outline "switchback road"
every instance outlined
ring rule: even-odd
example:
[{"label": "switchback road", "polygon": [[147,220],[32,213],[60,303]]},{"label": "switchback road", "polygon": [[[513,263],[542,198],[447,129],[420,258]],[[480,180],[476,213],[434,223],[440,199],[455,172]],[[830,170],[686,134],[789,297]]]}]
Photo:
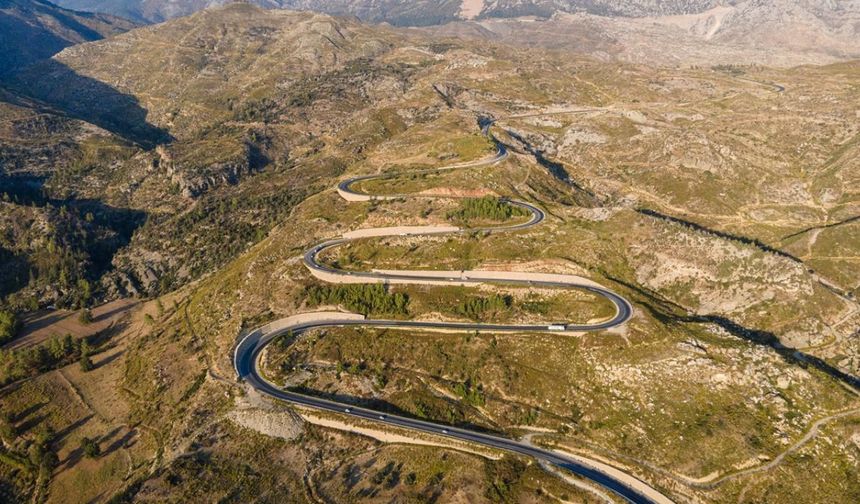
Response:
[{"label": "switchback road", "polygon": [[[488,233],[517,232],[539,225],[545,218],[544,211],[528,202],[505,200],[510,204],[526,210],[531,215],[527,221],[499,227],[472,229],[444,228],[391,228],[374,230],[322,242],[304,253],[304,263],[311,273],[323,281],[334,283],[390,283],[472,285],[495,283],[542,288],[581,289],[603,297],[615,305],[615,315],[607,320],[591,324],[575,324],[553,323],[525,325],[365,319],[354,314],[312,313],[277,321],[252,331],[240,339],[235,349],[234,364],[239,377],[255,389],[267,395],[304,407],[476,444],[517,453],[548,462],[605,487],[630,503],[671,503],[669,499],[640,480],[616,470],[608,470],[605,465],[499,436],[382,412],[284,390],[265,379],[258,366],[260,355],[270,342],[286,334],[296,337],[307,331],[320,328],[356,326],[386,328],[495,332],[551,332],[560,334],[604,330],[619,326],[627,322],[634,312],[630,303],[618,294],[588,279],[568,275],[532,274],[478,271],[472,272],[364,272],[343,270],[322,263],[318,258],[322,252],[368,236],[435,235],[481,231]],[[503,144],[496,142],[498,152],[488,159],[417,172],[365,176],[348,179],[337,185],[338,193],[347,201],[404,198],[410,195],[375,196],[356,191],[353,187],[363,181],[394,176],[487,166],[501,162],[509,156]],[[489,137],[490,121],[483,121],[482,132]]]}]

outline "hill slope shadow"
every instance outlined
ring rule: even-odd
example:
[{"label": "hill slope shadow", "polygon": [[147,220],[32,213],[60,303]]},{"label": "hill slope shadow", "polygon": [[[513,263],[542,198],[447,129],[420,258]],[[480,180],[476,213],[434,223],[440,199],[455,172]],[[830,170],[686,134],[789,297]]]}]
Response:
[{"label": "hill slope shadow", "polygon": [[54,59],[50,59],[34,64],[11,78],[10,84],[13,89],[23,95],[40,101],[72,117],[94,124],[146,149],[150,149],[159,144],[167,143],[173,140],[168,131],[147,122],[148,111],[142,107],[136,97],[126,94],[103,82],[80,74],[66,65]]}]

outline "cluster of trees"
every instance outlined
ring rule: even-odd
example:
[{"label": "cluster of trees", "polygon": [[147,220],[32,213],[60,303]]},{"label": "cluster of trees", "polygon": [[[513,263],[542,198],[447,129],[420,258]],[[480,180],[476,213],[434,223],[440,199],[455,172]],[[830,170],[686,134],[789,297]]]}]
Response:
[{"label": "cluster of trees", "polygon": [[9,310],[0,310],[0,345],[12,340],[20,329],[21,324],[15,313]]},{"label": "cluster of trees", "polygon": [[383,284],[350,284],[348,285],[324,286],[311,285],[306,288],[305,294],[308,304],[315,306],[327,304],[341,305],[348,309],[362,314],[366,316],[372,314],[403,315],[408,314],[409,296],[403,293],[390,293]]},{"label": "cluster of trees", "polygon": [[746,69],[743,65],[723,64],[711,66],[711,69],[715,71],[727,73],[736,76],[742,75],[746,73]]},{"label": "cluster of trees", "polygon": [[0,243],[0,262],[3,266],[0,270],[0,298],[4,297],[26,286],[30,277],[29,268],[29,264],[26,257],[17,251],[11,250],[12,245],[8,244]]},{"label": "cluster of trees", "polygon": [[338,378],[344,373],[348,373],[354,375],[358,375],[366,369],[366,364],[358,362],[348,363],[339,360],[336,364],[336,371]]},{"label": "cluster of trees", "polygon": [[0,385],[4,385],[18,379],[30,376],[63,366],[78,360],[83,371],[88,371],[94,368],[91,358],[92,348],[86,338],[76,340],[68,334],[63,337],[55,336],[46,342],[38,345],[16,350],[0,350]]},{"label": "cluster of trees", "polygon": [[261,100],[250,100],[237,107],[234,101],[229,100],[227,104],[228,110],[233,111],[238,120],[247,121],[273,122],[279,117],[280,104],[276,101],[270,98],[264,98]]},{"label": "cluster of trees", "polygon": [[483,320],[488,313],[497,312],[510,309],[513,302],[511,295],[502,295],[494,294],[488,297],[471,297],[461,302],[457,307],[457,313],[474,320]]},{"label": "cluster of trees", "polygon": [[519,207],[513,205],[502,199],[490,196],[486,196],[479,198],[468,198],[463,200],[460,209],[449,212],[447,216],[449,220],[462,220],[467,221],[473,219],[477,219],[506,220],[514,217],[527,215],[527,211]]}]

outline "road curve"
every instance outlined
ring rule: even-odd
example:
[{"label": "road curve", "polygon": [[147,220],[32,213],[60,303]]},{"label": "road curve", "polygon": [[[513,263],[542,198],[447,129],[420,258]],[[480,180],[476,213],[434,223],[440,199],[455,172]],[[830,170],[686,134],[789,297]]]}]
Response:
[{"label": "road curve", "polygon": [[[472,278],[461,272],[432,276],[407,272],[362,272],[341,270],[321,263],[318,258],[323,251],[360,239],[346,237],[324,241],[304,253],[304,263],[311,273],[325,281],[339,283],[408,283],[476,285],[490,281],[512,285],[585,290],[604,297],[615,305],[616,313],[610,319],[592,324],[545,324],[525,325],[364,319],[353,314],[310,314],[274,322],[250,332],[239,341],[234,350],[234,365],[239,378],[261,393],[304,407],[353,417],[517,453],[546,461],[605,487],[629,502],[646,504],[672,502],[634,477],[619,478],[572,457],[499,436],[381,412],[284,390],[264,378],[258,367],[259,357],[267,345],[280,336],[290,334],[296,337],[307,331],[320,328],[354,326],[494,332],[576,332],[603,330],[619,326],[629,320],[633,313],[631,304],[619,295],[595,283],[574,276],[536,274],[527,280],[520,275],[500,279]],[[513,232],[536,226],[544,220],[545,213],[536,206],[522,201],[506,200],[511,204],[528,211],[531,216],[528,221],[500,227],[472,229],[418,230],[411,228],[409,233],[396,232],[377,234],[373,236],[428,235],[480,232],[492,233]],[[357,192],[352,185],[362,181],[391,176],[385,174],[356,177],[344,181],[337,185],[338,194],[350,201],[403,198],[410,195],[374,196]],[[493,157],[483,160],[404,174],[425,173],[491,165],[502,161],[509,155],[503,144],[496,142],[498,150]],[[481,122],[482,132],[488,136],[492,121]]]}]

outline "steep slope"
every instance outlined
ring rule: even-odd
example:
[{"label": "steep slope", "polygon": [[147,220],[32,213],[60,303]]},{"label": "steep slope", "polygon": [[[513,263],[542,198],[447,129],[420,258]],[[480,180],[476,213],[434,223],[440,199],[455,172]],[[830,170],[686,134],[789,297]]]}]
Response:
[{"label": "steep slope", "polygon": [[230,2],[223,0],[183,0],[179,1],[165,0],[58,0],[58,4],[71,9],[93,12],[99,12],[112,14],[141,23],[157,23],[177,17],[185,16],[206,8],[223,5]]},{"label": "steep slope", "polygon": [[136,227],[142,224],[143,212],[113,207],[96,198],[114,176],[111,168],[129,160],[137,151],[133,146],[95,125],[69,117],[48,105],[0,88],[0,244],[3,267],[0,276],[0,296],[12,304],[32,307],[48,304],[82,306],[92,302],[96,290],[89,284],[110,268],[111,257],[127,243]]},{"label": "steep slope", "polygon": [[[317,15],[284,11],[267,12],[247,4],[235,4],[222,9],[209,10],[150,29],[137,30],[105,42],[69,48],[52,60],[35,67],[20,77],[19,83],[37,97],[82,114],[88,114],[120,121],[131,127],[131,121],[149,123],[178,138],[194,137],[203,129],[235,116],[239,109],[255,105],[283,89],[289,88],[308,76],[342,67],[351,61],[375,57],[390,45],[358,23]],[[134,117],[118,112],[125,110],[123,101],[110,99],[110,94],[123,94],[146,112]],[[87,80],[102,89],[91,86],[59,86],[71,79]]]},{"label": "steep slope", "polygon": [[[833,51],[835,56],[855,59],[860,53],[860,1],[824,2],[809,0],[758,0],[740,3],[733,7],[725,9],[726,13],[704,36],[723,43],[763,47],[786,47],[792,49],[803,49],[818,48],[820,52]],[[848,49],[845,53],[839,54],[839,49]]]},{"label": "steep slope", "polygon": [[49,58],[64,48],[78,43],[97,40],[126,31],[134,27],[134,23],[109,15],[70,11],[43,0],[0,0],[0,78],[36,61]]},{"label": "steep slope", "polygon": [[[388,101],[401,95],[415,69],[402,65],[387,65],[383,59],[398,37],[384,30],[373,31],[354,21],[336,19],[320,14],[263,10],[247,4],[238,4],[124,34],[109,40],[69,48],[52,59],[31,66],[15,78],[0,111],[6,119],[0,146],[11,204],[66,206],[98,221],[103,214],[121,226],[123,239],[111,241],[109,252],[82,269],[28,266],[33,282],[12,282],[15,303],[28,307],[34,297],[43,304],[79,301],[69,295],[80,278],[97,286],[92,299],[168,290],[208,272],[263,237],[304,196],[319,189],[315,181],[359,159],[366,143],[377,141],[397,129],[400,119],[385,111]],[[51,243],[16,226],[7,239],[18,254],[35,256],[36,250],[23,245]],[[20,215],[23,210],[8,207],[8,215]]]}]

